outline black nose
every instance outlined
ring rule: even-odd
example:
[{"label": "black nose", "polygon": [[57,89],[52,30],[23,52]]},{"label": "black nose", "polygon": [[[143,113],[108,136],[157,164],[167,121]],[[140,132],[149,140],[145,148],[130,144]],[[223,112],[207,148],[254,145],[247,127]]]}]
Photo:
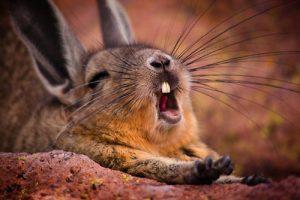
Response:
[{"label": "black nose", "polygon": [[164,68],[162,69],[167,69],[170,65],[170,60],[167,58],[163,56],[160,56],[158,57],[150,63],[150,65],[157,69]]}]

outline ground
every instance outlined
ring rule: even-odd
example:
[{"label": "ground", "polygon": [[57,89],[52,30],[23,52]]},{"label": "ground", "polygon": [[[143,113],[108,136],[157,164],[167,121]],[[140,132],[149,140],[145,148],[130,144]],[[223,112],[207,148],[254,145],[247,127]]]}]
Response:
[{"label": "ground", "polygon": [[72,198],[77,199],[178,199],[300,199],[300,178],[291,176],[280,181],[265,185],[260,185],[252,187],[239,184],[235,184],[221,185],[217,184],[196,186],[192,185],[170,185],[147,179],[134,177],[124,173],[104,168],[85,156],[63,151],[51,151],[53,152],[32,154],[20,153],[0,153],[0,199],[68,199]]}]

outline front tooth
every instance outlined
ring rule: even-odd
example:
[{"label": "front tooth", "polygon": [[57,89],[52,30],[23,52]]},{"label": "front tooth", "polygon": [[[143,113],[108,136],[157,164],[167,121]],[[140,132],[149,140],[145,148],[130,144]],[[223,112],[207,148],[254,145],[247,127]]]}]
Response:
[{"label": "front tooth", "polygon": [[170,93],[170,86],[168,82],[163,82],[162,85],[162,93]]}]

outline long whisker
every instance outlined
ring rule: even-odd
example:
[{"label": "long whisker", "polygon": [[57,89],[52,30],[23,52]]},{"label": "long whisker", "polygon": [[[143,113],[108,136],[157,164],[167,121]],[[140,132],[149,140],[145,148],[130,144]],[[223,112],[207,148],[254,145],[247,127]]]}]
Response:
[{"label": "long whisker", "polygon": [[114,99],[109,102],[109,103],[105,105],[106,104],[99,106],[101,107],[98,107],[96,112],[93,111],[82,117],[78,120],[76,121],[72,120],[64,126],[60,132],[59,132],[55,138],[55,143],[56,143],[59,137],[65,133],[65,132],[73,127],[81,121],[83,121],[91,116],[91,115],[99,113],[99,112],[104,110],[105,109],[109,107],[109,104],[110,106],[112,102],[117,102],[118,100],[118,98],[114,98]]},{"label": "long whisker", "polygon": [[297,113],[298,115],[299,113],[296,108],[294,108],[291,106],[286,102],[284,100],[282,97],[271,93],[271,92],[266,91],[257,87],[254,87],[250,85],[246,85],[235,83],[231,83],[238,86],[243,87],[247,89],[251,89],[262,93],[267,95],[278,101],[283,105],[286,107],[287,107],[292,111]]},{"label": "long whisker", "polygon": [[122,117],[126,117],[127,115],[128,114],[129,114],[131,110],[130,107],[131,109],[130,104],[131,104],[136,101],[137,98],[134,94],[133,96],[133,91],[131,94],[127,95],[125,99],[125,103],[123,104],[121,104],[114,109],[113,114],[116,114],[120,112],[120,111],[127,111],[125,110],[123,109],[128,107],[129,107],[129,108],[126,113],[123,112],[124,116]]},{"label": "long whisker", "polygon": [[250,121],[252,123],[259,128],[261,128],[261,126],[259,126],[256,122],[251,119],[251,117],[246,114],[242,112],[237,108],[233,106],[219,98],[218,98],[215,96],[202,91],[201,90],[194,87],[192,87],[192,90],[209,97],[218,102],[220,102],[228,107],[234,111],[240,114],[246,119]]},{"label": "long whisker", "polygon": [[120,95],[116,98],[109,102],[108,104],[102,105],[95,110],[97,111],[94,111],[94,110],[85,115],[79,119],[77,123],[80,123],[78,122],[83,121],[87,119],[93,115],[95,115],[110,107],[112,105],[116,103],[120,102],[120,100],[121,100],[131,95],[132,95],[132,89],[131,92],[127,92]]},{"label": "long whisker", "polygon": [[[253,58],[257,58],[271,56],[279,56],[295,54],[299,54],[300,52],[299,50],[293,50],[295,51],[290,50],[292,51],[277,51],[263,52],[254,54],[250,54],[236,57],[231,58],[222,60],[212,63],[207,64],[199,67],[191,68],[193,69],[187,69],[191,72],[196,71],[207,68],[208,67],[215,66],[223,64],[240,62],[241,61],[248,60]],[[188,63],[185,65],[190,65],[194,63]]]},{"label": "long whisker", "polygon": [[70,89],[67,93],[71,93],[76,90],[79,89],[83,88],[89,85],[94,83],[98,83],[102,81],[100,80],[96,80],[98,81],[94,81],[86,83],[80,84]]},{"label": "long whisker", "polygon": [[[201,48],[206,45],[218,38],[227,32],[255,18],[256,17],[261,15],[271,10],[288,4],[294,1],[291,1],[291,2],[274,5],[263,10],[262,11],[248,17],[229,27],[222,31],[218,34],[210,39],[198,48]],[[193,52],[188,55],[190,56],[185,57],[184,60],[188,59],[188,58],[196,53],[197,53],[197,49],[193,51]]]},{"label": "long whisker", "polygon": [[[186,48],[180,53],[178,57],[179,59],[183,57],[187,53],[195,46],[200,42],[201,42],[203,38],[204,38],[213,32],[222,25],[224,24],[235,17],[243,13],[248,10],[253,9],[251,8],[255,8],[259,5],[262,5],[270,2],[274,2],[273,0],[271,1],[267,1],[260,3],[258,3],[254,5],[247,7],[238,11],[232,15],[226,18],[219,23],[217,24],[208,31],[203,35]],[[189,55],[193,53],[192,51]]]},{"label": "long whisker", "polygon": [[[251,41],[258,39],[269,37],[281,35],[285,35],[289,33],[268,33],[270,34],[266,34],[257,36],[244,39],[230,44],[226,45],[222,47],[209,52],[203,55],[198,57],[191,61],[189,62],[193,63],[195,59],[199,61],[204,58],[210,57],[213,53],[218,52],[220,51],[236,45],[241,44],[246,42]],[[207,49],[204,47],[198,50],[197,53],[197,54]],[[188,61],[188,60],[193,58],[193,56],[188,57],[190,58],[186,58],[181,61],[185,62]],[[193,55],[196,56],[196,54]]]},{"label": "long whisker", "polygon": [[[226,68],[244,69],[247,68],[255,68],[256,73],[257,72],[261,72],[261,69],[258,69],[258,67],[261,68],[261,66],[259,65],[252,65],[252,63],[269,63],[276,64],[282,66],[290,67],[290,68],[294,67],[294,66],[287,63],[280,62],[276,61],[266,60],[254,60],[250,59],[252,60],[240,60],[237,62],[232,62],[235,63],[251,63],[251,65],[243,66],[245,65],[226,65],[224,64],[229,64],[231,63],[227,63],[216,65],[214,67],[214,65],[203,68],[201,68],[201,71],[206,70],[211,70],[209,69],[218,70]],[[195,70],[197,71],[193,73],[195,73],[199,70]],[[196,66],[195,68],[197,68]]]},{"label": "long whisker", "polygon": [[179,43],[186,33],[189,28],[190,25],[194,23],[192,22],[193,23],[189,23],[188,19],[186,19],[185,23],[181,31],[181,32],[178,37],[170,53],[172,56],[175,49],[176,49]]},{"label": "long whisker", "polygon": [[[105,90],[103,91],[104,90],[100,90],[98,91],[97,91],[89,95],[88,95],[76,100],[75,102],[69,105],[64,108],[66,110],[74,106],[79,104],[80,103],[84,100],[90,98],[103,92],[105,92]],[[85,87],[91,83],[95,83],[100,82],[102,81],[95,81],[93,82],[87,83],[76,86],[78,87],[73,88],[69,91],[66,93],[70,93],[70,92],[80,88]],[[131,81],[135,81],[135,79],[134,78],[126,77],[125,78],[124,76],[119,78],[120,82],[122,80]],[[117,72],[119,71],[114,71]]]},{"label": "long whisker", "polygon": [[265,80],[276,81],[285,83],[297,86],[300,86],[300,84],[295,83],[280,79],[277,79],[268,77],[258,76],[242,74],[196,74],[198,75],[193,75],[190,77],[209,77],[214,76],[212,77],[218,76],[216,77],[220,76],[233,77],[237,77],[254,78],[263,79]]},{"label": "long whisker", "polygon": [[198,85],[197,85],[194,87],[201,88],[207,90],[214,91],[225,95],[231,98],[239,99],[253,104],[263,108],[264,109],[273,113],[279,116],[283,119],[288,122],[292,125],[295,126],[289,119],[276,111],[262,104],[256,102],[250,99],[245,98],[238,95],[233,94],[228,92],[226,92],[219,90],[216,88],[206,84],[199,84],[207,87],[202,87]]},{"label": "long whisker", "polygon": [[[218,44],[222,44],[226,42],[227,40],[238,37],[251,35],[255,33],[256,35],[259,32],[265,32],[267,31],[256,30],[254,31],[250,31],[242,32],[235,34],[233,34],[227,37],[221,38],[216,41],[211,43],[201,49],[209,50],[211,46],[212,47],[216,46]],[[182,57],[178,56],[179,59]],[[200,49],[199,47],[198,49]]]},{"label": "long whisker", "polygon": [[[177,12],[175,17],[172,17],[170,16],[168,21],[170,22],[168,23],[164,38],[163,46],[163,50],[164,48],[168,53],[167,44],[168,42],[169,44],[169,40],[168,40],[171,30],[173,27],[171,22],[173,21],[173,23],[177,23],[175,22],[179,19],[178,18],[179,13]],[[180,3],[181,4],[182,4],[184,0],[181,0]]]},{"label": "long whisker", "polygon": [[202,18],[213,6],[216,2],[216,0],[212,0],[208,6],[204,11],[205,12],[200,13],[200,15],[189,25],[191,26],[186,27],[175,44],[171,52],[171,56],[172,55],[176,54],[177,51],[181,45],[190,34],[191,32],[197,24]]},{"label": "long whisker", "polygon": [[211,82],[228,83],[234,83],[243,84],[256,85],[270,87],[284,90],[289,91],[296,93],[300,93],[300,90],[298,90],[291,88],[284,87],[268,83],[264,83],[251,81],[245,80],[239,80],[221,79],[199,79],[197,80],[193,80],[190,82],[197,83],[207,83]]},{"label": "long whisker", "polygon": [[[97,101],[103,97],[104,96],[100,95],[99,96],[87,102],[70,114],[69,117],[73,117],[76,114],[84,109],[92,103]],[[134,84],[123,84],[119,86],[116,90],[112,91],[112,93],[110,95],[118,94],[120,92],[124,89],[125,90],[129,88],[130,86],[134,86]],[[104,95],[103,92],[102,94]]]},{"label": "long whisker", "polygon": [[78,105],[79,104],[86,99],[91,98],[92,98],[97,95],[103,92],[101,91],[103,90],[100,90],[95,92],[91,94],[90,94],[78,99],[73,103],[64,107],[64,110],[68,110],[74,106]]}]

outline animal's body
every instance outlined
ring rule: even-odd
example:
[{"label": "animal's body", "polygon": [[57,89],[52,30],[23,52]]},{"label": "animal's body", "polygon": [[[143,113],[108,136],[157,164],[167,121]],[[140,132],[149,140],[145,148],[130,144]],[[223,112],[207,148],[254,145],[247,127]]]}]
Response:
[{"label": "animal's body", "polygon": [[[1,117],[0,128],[1,151],[21,151],[34,152],[58,148],[88,155],[92,159],[104,166],[132,174],[170,183],[188,183],[192,184],[211,183],[221,176],[231,174],[233,167],[229,156],[220,156],[200,140],[198,124],[193,111],[190,96],[190,75],[181,61],[154,47],[136,44],[125,12],[117,1],[111,0],[99,0],[104,44],[104,49],[89,53],[84,49],[69,28],[63,17],[51,1],[32,1],[12,0],[9,4],[14,32],[10,26],[1,31],[1,74],[0,79],[1,95],[0,113]],[[259,183],[267,180],[257,177],[243,178],[224,176],[222,180],[232,182]]]}]

